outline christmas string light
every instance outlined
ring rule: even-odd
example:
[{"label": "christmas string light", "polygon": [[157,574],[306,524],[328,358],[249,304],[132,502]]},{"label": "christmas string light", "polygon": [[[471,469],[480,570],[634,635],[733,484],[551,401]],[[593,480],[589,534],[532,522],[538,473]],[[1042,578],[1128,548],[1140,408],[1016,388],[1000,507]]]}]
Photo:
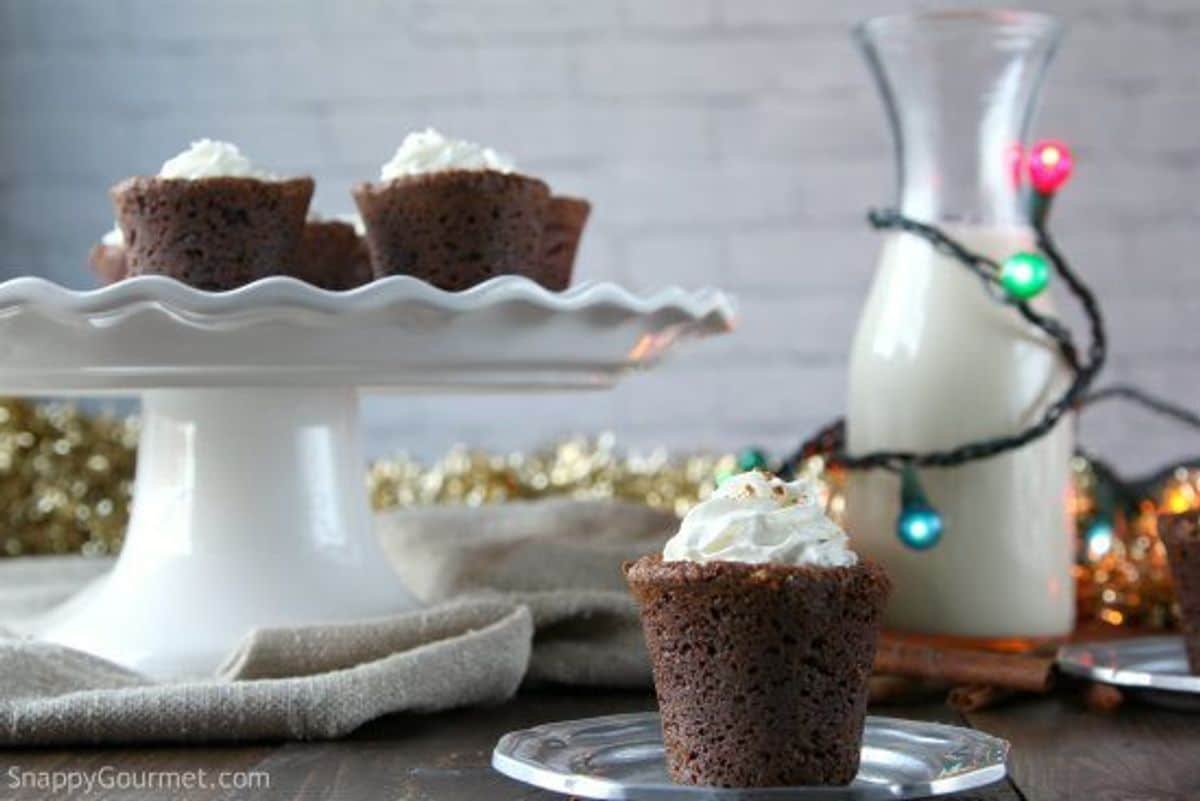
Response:
[{"label": "christmas string light", "polygon": [[[942,521],[921,487],[917,470],[923,467],[952,467],[989,458],[1021,447],[1051,432],[1065,414],[1077,407],[1106,361],[1106,337],[1100,307],[1093,293],[1069,267],[1044,226],[1052,195],[1069,179],[1074,164],[1069,149],[1059,141],[1043,141],[1034,146],[1027,166],[1033,191],[1029,194],[1030,211],[1040,253],[1022,252],[1010,255],[1002,264],[985,255],[970,250],[936,226],[907,217],[895,210],[872,210],[867,217],[876,230],[898,230],[924,238],[936,250],[953,258],[980,278],[988,292],[999,302],[1013,306],[1025,319],[1053,341],[1074,376],[1069,386],[1042,414],[1037,421],[1016,434],[966,443],[950,449],[919,453],[911,451],[881,450],[852,456],[845,451],[845,419],[838,420],[818,431],[781,465],[780,472],[790,474],[799,463],[814,455],[824,455],[832,464],[847,469],[886,469],[901,474],[900,512],[896,524],[897,537],[908,547],[921,550],[936,546],[942,535]],[[1060,321],[1033,308],[1028,302],[1046,288],[1051,271],[1050,264],[1082,306],[1090,327],[1090,346],[1082,358],[1069,330]]]},{"label": "christmas string light", "polygon": [[1073,172],[1073,159],[1070,149],[1059,140],[1043,140],[1035,145],[1030,155],[1027,166],[1032,192],[1030,200],[1030,210],[1032,219],[1037,226],[1043,225],[1048,215],[1051,202],[1057,190],[1067,182]]},{"label": "christmas string light", "polygon": [[898,538],[907,545],[915,550],[926,550],[937,545],[941,538],[943,527],[943,523],[939,514],[929,502],[919,481],[915,468],[907,466],[901,470],[901,512],[898,516],[896,526]]},{"label": "christmas string light", "polygon": [[1009,257],[1000,265],[1000,282],[1005,291],[1012,297],[1022,300],[1029,300],[1040,294],[1048,285],[1050,274],[1050,268],[1046,260],[1041,254],[1029,252],[1019,252]]},{"label": "christmas string light", "polygon": [[1051,195],[1067,182],[1073,172],[1073,159],[1070,149],[1059,140],[1043,140],[1035,145],[1028,163],[1028,171],[1033,189],[1038,193]]},{"label": "christmas string light", "polygon": [[[1182,473],[1200,467],[1200,458],[1171,464],[1142,477],[1126,479],[1100,458],[1079,448],[1077,454],[1087,459],[1093,471],[1102,479],[1106,492],[1098,498],[1085,531],[1085,540],[1091,541],[1093,532],[1103,540],[1103,532],[1112,530],[1119,511],[1131,511],[1146,498],[1162,496],[1164,512],[1177,513],[1190,511],[1200,506],[1200,496],[1192,488],[1183,486],[1172,492],[1163,492],[1163,488]],[[1133,402],[1152,412],[1186,425],[1195,430],[1200,430],[1200,414],[1131,385],[1117,384],[1094,391],[1082,402],[1081,407],[1088,407],[1107,400],[1118,399]]]}]

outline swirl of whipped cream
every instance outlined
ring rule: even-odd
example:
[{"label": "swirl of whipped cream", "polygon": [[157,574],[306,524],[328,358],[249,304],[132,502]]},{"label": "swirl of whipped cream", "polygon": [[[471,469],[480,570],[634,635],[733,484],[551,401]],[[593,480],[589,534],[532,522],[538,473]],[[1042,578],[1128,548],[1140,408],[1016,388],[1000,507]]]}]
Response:
[{"label": "swirl of whipped cream", "polygon": [[849,566],[856,564],[858,557],[848,546],[848,537],[823,511],[816,486],[807,480],[788,482],[761,472],[747,472],[728,478],[708,499],[692,508],[682,521],[680,529],[665,545],[662,556],[665,561],[772,563],[788,565]]},{"label": "swirl of whipped cream", "polygon": [[402,177],[449,170],[493,170],[504,173],[511,173],[516,169],[512,159],[490,148],[472,142],[447,138],[433,128],[428,128],[424,131],[410,133],[405,138],[390,161],[381,166],[380,181],[388,181]]},{"label": "swirl of whipped cream", "polygon": [[[213,177],[247,177],[262,180],[277,180],[275,175],[254,167],[248,158],[242,154],[237,146],[231,143],[204,138],[192,142],[189,149],[169,159],[162,166],[157,177],[192,180]],[[126,241],[118,223],[113,228],[102,236],[101,241],[104,245],[112,247],[123,247]]]},{"label": "swirl of whipped cream", "polygon": [[106,232],[101,239],[102,244],[111,247],[123,247],[125,243],[124,235],[118,224],[114,223],[113,228]]},{"label": "swirl of whipped cream", "polygon": [[263,180],[274,180],[275,176],[254,166],[248,158],[242,154],[236,145],[226,142],[213,140],[205,138],[192,142],[189,149],[164,162],[158,177],[192,180],[213,177],[245,177]]},{"label": "swirl of whipped cream", "polygon": [[[278,180],[271,173],[254,167],[250,160],[242,154],[237,146],[231,143],[204,138],[193,142],[187,150],[169,159],[162,166],[157,177],[190,180],[213,177],[247,177],[262,180]],[[124,234],[117,223],[113,228],[102,236],[101,243],[111,247],[123,247],[125,243]]]}]

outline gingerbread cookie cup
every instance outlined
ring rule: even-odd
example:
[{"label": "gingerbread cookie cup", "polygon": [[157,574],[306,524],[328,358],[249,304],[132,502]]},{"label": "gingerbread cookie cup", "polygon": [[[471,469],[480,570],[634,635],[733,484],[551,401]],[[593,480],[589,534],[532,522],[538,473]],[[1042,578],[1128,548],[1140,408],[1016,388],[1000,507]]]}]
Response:
[{"label": "gingerbread cookie cup", "polygon": [[591,210],[590,204],[582,199],[566,196],[553,196],[550,201],[542,245],[541,270],[536,280],[545,287],[553,291],[564,291],[570,286],[576,256],[583,230]]},{"label": "gingerbread cookie cup", "polygon": [[204,290],[229,290],[261,278],[289,272],[298,261],[307,211],[315,184],[311,178],[279,180],[224,176],[189,179],[153,177],[136,177],[125,180],[110,190],[119,223],[125,235],[128,275],[164,274]]},{"label": "gingerbread cookie cup", "polygon": [[411,275],[448,291],[460,291],[499,275],[514,274],[537,278],[550,197],[546,183],[526,176],[492,170],[452,169],[402,177],[380,183],[363,183],[352,192],[366,228],[365,236],[375,276]]},{"label": "gingerbread cookie cup", "polygon": [[338,220],[308,220],[305,225],[300,255],[295,264],[293,276],[319,287],[334,291],[349,290],[371,281],[373,277],[365,243],[350,223]]},{"label": "gingerbread cookie cup", "polygon": [[800,566],[730,562],[664,561],[655,554],[625,565],[625,576],[639,605],[661,714],[668,773],[678,783],[727,787],[751,787],[848,784],[858,770],[867,699],[867,689],[884,605],[891,587],[883,568],[866,561],[848,567]]},{"label": "gingerbread cookie cup", "polygon": [[1194,512],[1162,517],[1159,522],[1159,532],[1166,549],[1172,580],[1182,619],[1182,628],[1190,672],[1200,676],[1200,520]]}]

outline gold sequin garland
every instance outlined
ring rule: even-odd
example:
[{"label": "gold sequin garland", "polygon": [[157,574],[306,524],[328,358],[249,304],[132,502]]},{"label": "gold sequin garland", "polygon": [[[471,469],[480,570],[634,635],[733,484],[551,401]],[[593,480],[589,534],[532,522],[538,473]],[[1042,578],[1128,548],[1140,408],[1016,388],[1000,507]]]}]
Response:
[{"label": "gold sequin garland", "polygon": [[[99,556],[119,550],[129,511],[138,431],[136,419],[85,415],[66,403],[37,404],[12,399],[0,401],[0,500],[4,523],[0,535],[0,556],[78,552]],[[680,515],[711,491],[715,478],[738,471],[738,457],[731,454],[672,455],[662,449],[643,454],[621,454],[611,436],[569,438],[543,450],[503,456],[456,448],[430,466],[404,457],[373,463],[366,477],[374,509],[433,504],[482,504],[543,497],[612,498],[645,503]],[[1159,512],[1200,509],[1200,471],[1179,469],[1155,497],[1143,499],[1134,514],[1116,513],[1106,531],[1082,530],[1095,517],[1097,476],[1084,458],[1074,460],[1072,512],[1082,531],[1076,571],[1081,619],[1096,619],[1115,625],[1169,626],[1173,621],[1172,596],[1163,547],[1157,536],[1156,521]],[[844,474],[826,470],[820,457],[805,462],[802,472],[819,481],[832,517],[840,520],[845,511]]]},{"label": "gold sequin garland", "polygon": [[1160,514],[1200,510],[1200,471],[1180,467],[1151,496],[1138,499],[1133,509],[1114,509],[1109,519],[1096,524],[1098,478],[1092,464],[1081,456],[1072,461],[1073,479],[1072,512],[1079,535],[1076,565],[1078,611],[1080,620],[1094,619],[1108,624],[1160,628],[1173,626],[1178,618],[1164,546],[1159,537],[1157,527]]},{"label": "gold sequin garland", "polygon": [[58,403],[34,404],[20,400],[0,400],[0,554],[9,556],[77,552],[100,555],[118,550],[128,517],[137,438],[137,420],[80,414],[73,406]]}]

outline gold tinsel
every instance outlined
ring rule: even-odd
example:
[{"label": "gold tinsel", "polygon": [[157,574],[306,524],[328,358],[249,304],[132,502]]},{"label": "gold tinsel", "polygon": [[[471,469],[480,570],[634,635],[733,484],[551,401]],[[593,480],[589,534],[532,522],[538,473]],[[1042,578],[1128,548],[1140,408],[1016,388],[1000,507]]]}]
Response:
[{"label": "gold tinsel", "polygon": [[1115,509],[1110,519],[1096,525],[1098,479],[1092,466],[1085,458],[1077,457],[1073,460],[1074,487],[1072,512],[1079,532],[1079,549],[1075,568],[1080,620],[1094,619],[1107,624],[1162,628],[1173,624],[1177,617],[1165,549],[1158,535],[1158,519],[1161,514],[1200,510],[1200,471],[1180,467],[1151,497],[1140,498],[1133,510]]},{"label": "gold tinsel", "polygon": [[0,507],[4,525],[0,531],[0,553],[8,556],[76,552],[98,555],[118,550],[128,517],[137,438],[137,421],[109,416],[83,416],[73,406],[59,403],[35,404],[20,400],[0,400]]},{"label": "gold tinsel", "polygon": [[[20,400],[0,400],[0,500],[5,522],[0,533],[0,556],[77,552],[98,556],[119,550],[129,511],[137,441],[137,419],[83,415],[67,404],[33,404]],[[681,515],[710,492],[718,478],[745,467],[737,454],[672,455],[662,449],[643,454],[618,452],[612,436],[571,438],[539,451],[498,455],[458,448],[428,466],[405,456],[372,464],[366,477],[374,509],[433,504],[482,504],[543,497],[612,498],[643,503]],[[1082,530],[1076,570],[1081,620],[1095,619],[1114,625],[1168,626],[1173,620],[1171,591],[1164,550],[1156,532],[1157,516],[1166,511],[1200,510],[1200,471],[1179,469],[1154,497],[1143,499],[1133,514],[1117,513],[1105,530],[1083,529],[1096,515],[1097,475],[1085,458],[1073,462],[1072,514]],[[802,472],[819,481],[832,517],[840,520],[845,512],[844,475],[826,470],[820,457],[804,464]]]},{"label": "gold tinsel", "polygon": [[[375,463],[367,473],[372,504],[376,509],[435,504],[477,505],[508,500],[565,496],[577,498],[610,498],[642,503],[681,515],[710,493],[719,477],[741,470],[738,455],[696,454],[676,457],[661,449],[645,453],[622,454],[615,450],[612,434],[595,437],[574,437],[538,451],[500,456],[458,447],[429,467],[405,457]],[[825,480],[822,485],[832,511],[837,515],[844,506],[839,491]],[[804,474],[823,479],[823,463],[818,457],[805,464]]]},{"label": "gold tinsel", "polygon": [[372,504],[376,509],[431,504],[457,504],[478,505],[509,500],[564,496],[579,498],[613,498],[639,502],[681,515],[710,492],[715,475],[734,471],[738,463],[733,455],[698,455],[674,459],[665,451],[620,456],[614,449],[614,438],[608,434],[595,438],[570,438],[544,450],[501,456],[457,448],[429,467],[404,457],[375,463],[367,473]]}]

